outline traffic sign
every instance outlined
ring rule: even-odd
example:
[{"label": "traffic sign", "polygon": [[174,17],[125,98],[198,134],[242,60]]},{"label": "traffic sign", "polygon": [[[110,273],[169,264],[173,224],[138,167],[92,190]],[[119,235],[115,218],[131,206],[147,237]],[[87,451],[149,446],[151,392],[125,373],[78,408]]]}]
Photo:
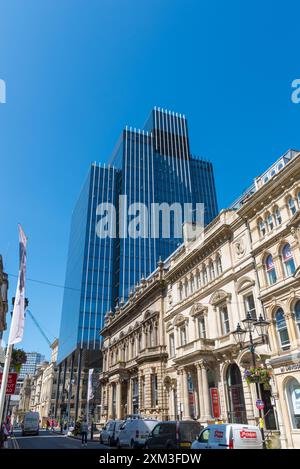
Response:
[{"label": "traffic sign", "polygon": [[264,409],[265,405],[263,400],[258,399],[257,401],[256,399],[256,405],[257,409],[262,410]]}]

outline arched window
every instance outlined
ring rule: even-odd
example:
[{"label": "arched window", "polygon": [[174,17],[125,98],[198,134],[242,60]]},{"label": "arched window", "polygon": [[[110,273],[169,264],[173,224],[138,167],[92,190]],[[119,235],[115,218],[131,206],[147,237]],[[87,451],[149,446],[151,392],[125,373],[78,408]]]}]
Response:
[{"label": "arched window", "polygon": [[289,349],[290,345],[289,335],[285,318],[282,308],[279,308],[276,313],[275,315],[276,327],[280,344],[282,350],[286,350]]},{"label": "arched window", "polygon": [[210,274],[210,278],[212,281],[215,277],[215,271],[213,262],[211,260],[209,267]]},{"label": "arched window", "polygon": [[258,222],[258,225],[260,236],[264,236],[266,233],[266,229],[264,221],[260,219]]},{"label": "arched window", "polygon": [[288,382],[286,386],[286,395],[289,409],[291,424],[292,428],[296,429],[300,429],[300,383],[295,378],[291,378]]},{"label": "arched window", "polygon": [[190,278],[190,288],[192,294],[195,290],[195,280],[193,274],[192,274]]},{"label": "arched window", "polygon": [[277,226],[281,224],[282,223],[282,219],[280,210],[277,206],[274,211],[274,212],[276,223]]},{"label": "arched window", "polygon": [[292,275],[295,271],[295,265],[291,248],[289,244],[287,244],[283,247],[282,252],[282,259],[285,275],[286,276],[288,277]]},{"label": "arched window", "polygon": [[274,224],[273,217],[270,213],[267,217],[267,222],[269,231],[272,231],[274,227]]},{"label": "arched window", "polygon": [[220,275],[222,272],[222,261],[220,256],[218,256],[216,262],[218,275]]},{"label": "arched window", "polygon": [[189,293],[188,288],[188,283],[187,279],[185,279],[184,288],[185,297],[187,297]]},{"label": "arched window", "polygon": [[289,208],[292,215],[293,216],[296,212],[297,209],[296,208],[295,202],[293,198],[291,196],[288,201]]},{"label": "arched window", "polygon": [[228,368],[226,375],[226,380],[228,400],[229,407],[228,418],[229,423],[238,423],[243,424],[247,423],[247,418],[243,387],[242,379],[239,367],[233,362]]},{"label": "arched window", "polygon": [[181,281],[178,286],[179,298],[180,302],[183,298],[183,287]]},{"label": "arched window", "polygon": [[298,302],[296,303],[294,308],[295,320],[298,328],[298,332],[300,336],[300,301],[296,301]]},{"label": "arched window", "polygon": [[207,269],[204,265],[203,272],[203,283],[206,284],[208,283],[208,280]]},{"label": "arched window", "polygon": [[268,255],[265,262],[265,267],[268,279],[269,284],[272,285],[277,282],[277,277],[272,255]]},{"label": "arched window", "polygon": [[196,288],[199,289],[201,285],[200,274],[199,270],[197,268],[196,275]]}]

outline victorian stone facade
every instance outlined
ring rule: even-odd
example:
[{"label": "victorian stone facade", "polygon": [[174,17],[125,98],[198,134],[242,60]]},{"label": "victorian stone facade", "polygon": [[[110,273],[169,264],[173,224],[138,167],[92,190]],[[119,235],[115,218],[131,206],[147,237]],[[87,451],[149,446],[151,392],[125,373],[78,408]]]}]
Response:
[{"label": "victorian stone facade", "polygon": [[58,339],[55,339],[51,346],[52,350],[50,364],[49,362],[45,362],[39,365],[35,374],[26,376],[20,391],[20,399],[17,411],[18,419],[21,420],[25,412],[32,411],[39,412],[42,424],[45,425],[48,417],[53,417],[55,413],[55,401],[57,386],[58,370],[56,365],[58,345]]},{"label": "victorian stone facade", "polygon": [[103,371],[100,376],[100,380],[102,387],[101,412],[101,419],[106,420],[110,418],[121,418],[128,414],[133,414],[137,413],[162,419],[167,418],[168,414],[166,395],[163,383],[164,382],[167,353],[163,328],[164,293],[165,287],[163,262],[148,280],[142,280],[135,292],[131,294],[128,303],[118,306],[114,314],[108,312],[102,333],[104,338],[103,345]]},{"label": "victorian stone facade", "polygon": [[157,270],[137,287],[126,304],[118,305],[114,314],[108,312],[103,330],[103,358],[101,420],[114,417],[121,418],[126,414],[137,413],[161,419],[197,419],[203,424],[217,420],[228,422],[258,423],[257,391],[254,383],[247,384],[243,373],[253,365],[247,335],[242,348],[236,343],[233,333],[249,313],[254,320],[262,317],[270,322],[267,337],[261,337],[254,329],[253,336],[257,365],[269,369],[272,374],[269,387],[259,384],[259,396],[265,402],[264,417],[266,434],[283,447],[300,447],[300,286],[299,277],[300,255],[300,154],[290,151],[281,158],[246,191],[231,208],[222,211],[205,229],[204,237],[185,242],[164,263],[160,262]]}]

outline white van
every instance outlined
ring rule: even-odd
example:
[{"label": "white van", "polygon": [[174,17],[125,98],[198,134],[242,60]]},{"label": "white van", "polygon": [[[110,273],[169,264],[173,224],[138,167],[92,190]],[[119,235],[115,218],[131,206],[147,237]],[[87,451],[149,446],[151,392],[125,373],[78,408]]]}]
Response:
[{"label": "white van", "polygon": [[119,434],[116,443],[118,448],[125,447],[129,447],[133,448],[138,447],[144,447],[146,441],[149,435],[152,430],[159,422],[155,419],[139,418],[134,418],[132,419],[127,419],[120,428]]},{"label": "white van", "polygon": [[107,444],[111,446],[115,445],[119,434],[120,428],[123,424],[125,420],[109,420],[106,424],[101,431],[100,436],[100,443],[103,444]]},{"label": "white van", "polygon": [[256,426],[239,424],[214,424],[206,427],[200,432],[198,439],[192,443],[191,449],[262,449],[263,445],[261,433],[260,429]]},{"label": "white van", "polygon": [[37,435],[39,434],[39,427],[40,417],[38,412],[27,412],[24,417],[24,419],[22,425],[22,436],[29,434],[32,435],[32,434]]}]

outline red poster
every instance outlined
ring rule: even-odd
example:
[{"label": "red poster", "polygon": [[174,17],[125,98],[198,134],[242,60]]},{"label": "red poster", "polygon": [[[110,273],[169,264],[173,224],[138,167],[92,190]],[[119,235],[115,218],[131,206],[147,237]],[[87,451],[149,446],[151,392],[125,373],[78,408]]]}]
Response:
[{"label": "red poster", "polygon": [[210,396],[211,400],[212,416],[215,418],[220,418],[221,413],[220,410],[219,396],[218,392],[218,388],[210,388]]},{"label": "red poster", "polygon": [[[11,395],[15,393],[16,384],[17,380],[17,373],[9,373],[8,378],[6,390],[6,395]],[[2,373],[0,373],[0,387],[2,383]]]}]

